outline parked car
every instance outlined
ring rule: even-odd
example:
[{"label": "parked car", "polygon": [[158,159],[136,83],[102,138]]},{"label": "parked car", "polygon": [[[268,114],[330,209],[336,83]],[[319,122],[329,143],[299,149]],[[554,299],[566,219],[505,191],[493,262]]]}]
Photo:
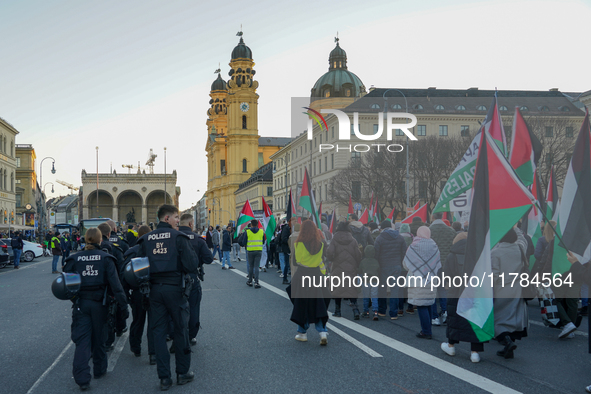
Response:
[{"label": "parked car", "polygon": [[[41,244],[36,243],[23,240],[24,245],[22,254],[21,255],[21,261],[30,262],[34,260],[34,258],[43,256],[43,248]],[[14,256],[11,245],[11,238],[2,239],[7,246],[6,250],[9,254],[10,258],[10,263],[13,264],[14,262]],[[4,248],[4,247],[0,245],[0,248]]]},{"label": "parked car", "polygon": [[0,241],[0,268],[4,268],[8,264],[10,260],[10,256],[7,249],[11,247],[1,240]]}]

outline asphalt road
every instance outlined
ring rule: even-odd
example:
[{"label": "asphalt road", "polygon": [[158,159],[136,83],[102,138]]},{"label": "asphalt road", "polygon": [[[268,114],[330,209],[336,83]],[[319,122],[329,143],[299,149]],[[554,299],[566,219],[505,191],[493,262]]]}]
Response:
[{"label": "asphalt road", "polygon": [[[262,290],[245,286],[246,263],[238,262],[234,271],[223,270],[216,264],[207,267],[203,285],[202,327],[193,350],[191,369],[198,375],[195,381],[185,386],[172,386],[170,393],[299,393],[310,391],[325,393],[486,393],[584,393],[584,386],[591,384],[591,357],[588,353],[587,317],[574,339],[558,340],[558,330],[541,327],[538,308],[530,306],[530,336],[519,342],[513,361],[502,359],[495,354],[501,347],[496,343],[487,344],[480,363],[474,364],[469,361],[469,344],[459,344],[455,358],[441,352],[440,343],[445,341],[445,327],[434,327],[434,340],[416,339],[420,327],[417,315],[407,315],[395,321],[384,318],[376,322],[366,319],[354,322],[352,312],[343,301],[343,317],[329,319],[328,347],[319,347],[319,337],[313,327],[308,332],[308,342],[295,342],[296,326],[290,321],[291,303],[285,296],[282,280],[274,269],[260,275]],[[52,279],[50,257],[21,264],[21,269],[15,270],[10,266],[0,271],[0,366],[0,393],[78,393],[79,389],[71,376],[74,345],[70,342],[71,303],[54,299],[50,289]],[[116,341],[116,348],[109,356],[109,372],[105,378],[91,382],[91,393],[143,393],[160,391],[155,365],[150,367],[145,347],[141,358],[136,358],[129,349],[127,334]]]}]

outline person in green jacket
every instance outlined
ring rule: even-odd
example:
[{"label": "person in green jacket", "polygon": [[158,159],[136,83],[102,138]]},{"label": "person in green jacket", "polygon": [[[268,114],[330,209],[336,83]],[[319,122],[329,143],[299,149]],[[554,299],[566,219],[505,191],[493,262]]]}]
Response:
[{"label": "person in green jacket", "polygon": [[359,269],[360,273],[364,280],[363,295],[363,310],[362,317],[370,318],[369,307],[371,302],[373,313],[373,320],[375,321],[379,320],[378,315],[378,292],[380,268],[378,260],[374,258],[375,254],[375,249],[373,245],[367,245],[364,252],[365,258],[361,260]]}]

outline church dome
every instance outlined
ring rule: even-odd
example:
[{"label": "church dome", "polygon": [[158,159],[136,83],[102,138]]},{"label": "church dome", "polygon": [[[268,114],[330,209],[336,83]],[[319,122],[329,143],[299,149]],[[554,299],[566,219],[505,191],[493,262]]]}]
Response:
[{"label": "church dome", "polygon": [[220,74],[218,72],[218,76],[216,80],[212,83],[211,87],[211,91],[225,91],[227,90],[227,86],[225,81],[222,79]]},{"label": "church dome", "polygon": [[233,49],[231,57],[232,60],[239,59],[251,59],[252,61],[252,53],[251,49],[247,46],[245,44],[242,38],[243,37],[241,37],[238,45]]},{"label": "church dome", "polygon": [[347,59],[346,52],[342,49],[337,41],[336,47],[330,52],[329,59],[329,71],[319,78],[314,85],[311,91],[311,98],[317,98],[344,97],[359,97],[366,91],[363,82],[353,73],[347,70]]}]

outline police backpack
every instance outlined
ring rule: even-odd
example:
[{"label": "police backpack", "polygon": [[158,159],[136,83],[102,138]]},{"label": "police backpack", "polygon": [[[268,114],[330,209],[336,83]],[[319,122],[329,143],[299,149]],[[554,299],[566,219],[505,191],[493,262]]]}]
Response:
[{"label": "police backpack", "polygon": [[80,289],[81,281],[81,276],[76,273],[61,273],[53,282],[51,288],[53,295],[57,298],[61,300],[72,300],[78,293]]}]

